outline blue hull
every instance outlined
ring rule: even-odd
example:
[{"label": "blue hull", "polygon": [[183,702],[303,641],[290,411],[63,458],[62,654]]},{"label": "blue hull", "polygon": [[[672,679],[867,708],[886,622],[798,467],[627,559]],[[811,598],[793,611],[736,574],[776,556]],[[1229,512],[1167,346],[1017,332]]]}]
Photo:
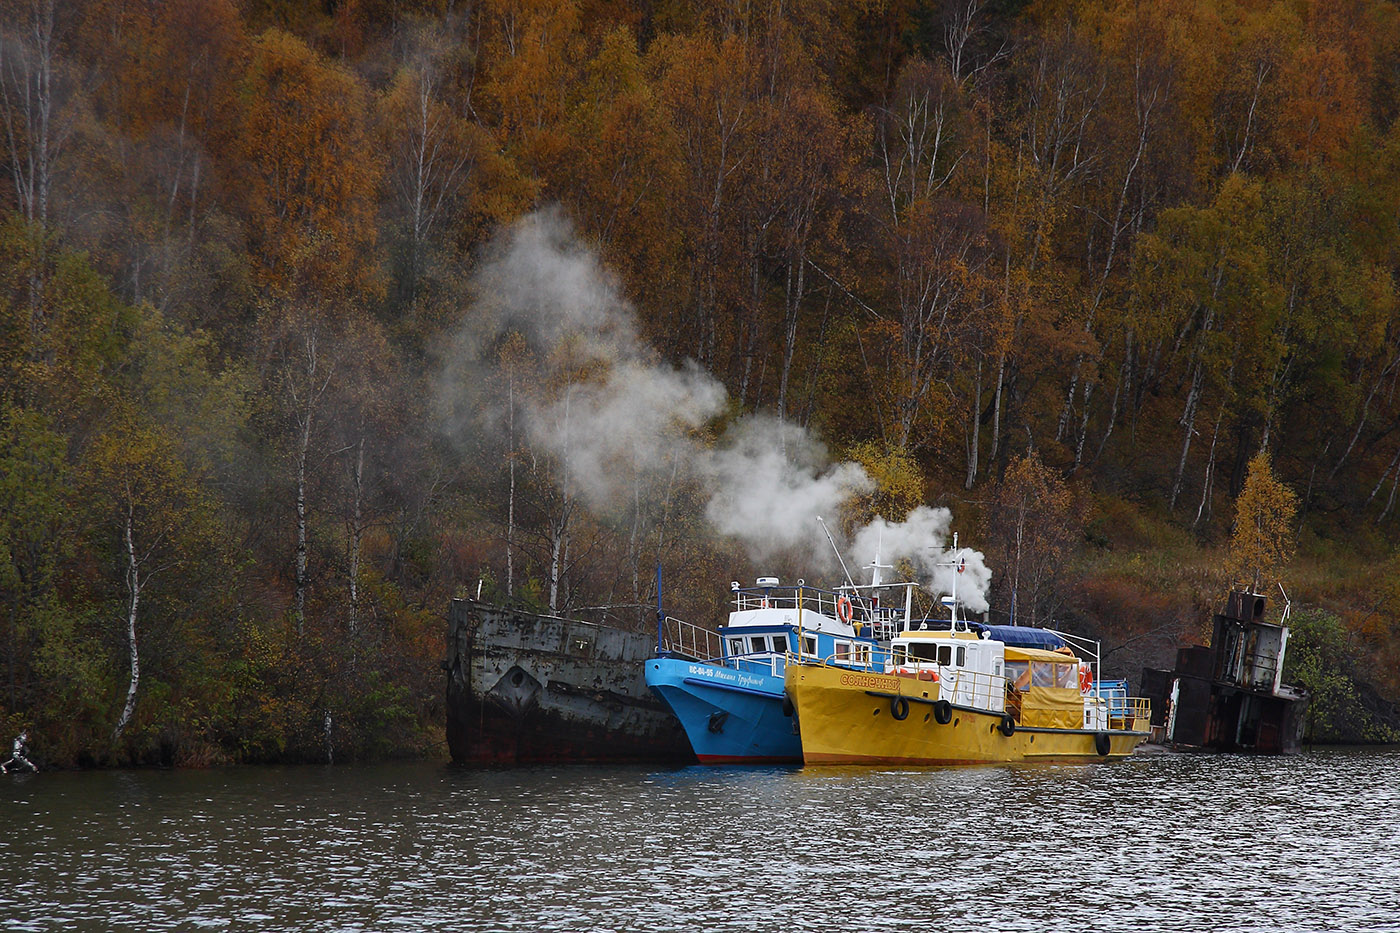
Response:
[{"label": "blue hull", "polygon": [[700,762],[710,764],[801,763],[802,755],[795,719],[783,712],[784,684],[783,677],[694,661],[671,658],[650,658],[646,663],[646,683],[671,708],[680,721]]}]

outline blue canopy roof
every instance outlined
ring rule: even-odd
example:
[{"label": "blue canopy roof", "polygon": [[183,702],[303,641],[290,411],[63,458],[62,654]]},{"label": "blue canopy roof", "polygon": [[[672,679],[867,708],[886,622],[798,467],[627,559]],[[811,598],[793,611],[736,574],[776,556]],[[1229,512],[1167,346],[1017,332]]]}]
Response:
[{"label": "blue canopy roof", "polygon": [[[1024,626],[1002,625],[989,625],[973,621],[959,622],[966,625],[971,631],[999,641],[1008,646],[1014,647],[1053,650],[1068,646],[1067,642],[1059,635],[1046,629]],[[951,624],[948,619],[925,619],[910,628],[926,627],[931,630],[947,630]]]},{"label": "blue canopy roof", "polygon": [[1000,641],[1009,646],[1015,647],[1053,650],[1067,646],[1066,640],[1052,631],[1034,627],[1005,625],[987,625],[981,627],[989,633],[990,638]]}]

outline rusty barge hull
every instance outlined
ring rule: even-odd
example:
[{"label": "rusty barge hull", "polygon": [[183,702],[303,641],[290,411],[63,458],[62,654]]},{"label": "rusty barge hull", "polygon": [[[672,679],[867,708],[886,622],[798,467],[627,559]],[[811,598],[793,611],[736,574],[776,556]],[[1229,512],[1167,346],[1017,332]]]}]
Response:
[{"label": "rusty barge hull", "polygon": [[655,653],[654,638],[604,625],[539,615],[462,599],[452,602],[449,622],[447,706],[447,740],[454,764],[514,764],[574,762],[695,762],[695,757],[679,721],[645,684],[644,661]]}]

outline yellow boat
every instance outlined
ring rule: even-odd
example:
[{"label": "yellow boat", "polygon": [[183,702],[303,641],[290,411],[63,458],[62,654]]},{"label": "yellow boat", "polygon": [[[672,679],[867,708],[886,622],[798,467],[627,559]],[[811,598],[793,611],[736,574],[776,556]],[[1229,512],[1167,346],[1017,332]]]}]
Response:
[{"label": "yellow boat", "polygon": [[[886,673],[861,672],[816,662],[791,661],[786,668],[785,689],[798,720],[804,763],[814,764],[944,765],[1054,760],[1093,761],[1124,758],[1148,737],[1150,709],[1147,699],[1105,695],[1093,685],[1097,659],[1085,663],[1067,646],[1061,633],[1051,633],[1060,646],[1054,649],[1006,643],[1018,639],[1003,626],[989,627],[954,621],[944,630],[906,630],[893,640]],[[1049,633],[1043,629],[1022,629],[1026,632]]]}]

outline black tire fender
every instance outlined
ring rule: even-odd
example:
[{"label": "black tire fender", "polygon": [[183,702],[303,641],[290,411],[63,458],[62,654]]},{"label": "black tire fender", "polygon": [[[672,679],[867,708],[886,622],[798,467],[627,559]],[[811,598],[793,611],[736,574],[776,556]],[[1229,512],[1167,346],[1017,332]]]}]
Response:
[{"label": "black tire fender", "polygon": [[947,724],[951,721],[953,712],[950,701],[940,699],[933,703],[933,714],[937,723],[942,724]]},{"label": "black tire fender", "polygon": [[1015,720],[1009,715],[1003,715],[999,728],[1003,735],[1009,737],[1015,734],[1016,728]]},{"label": "black tire fender", "polygon": [[781,706],[784,717],[792,717],[794,710],[794,706],[790,697],[784,692]]},{"label": "black tire fender", "polygon": [[909,704],[907,699],[901,696],[896,696],[891,699],[890,707],[892,717],[898,721],[902,721],[907,718],[909,711]]},{"label": "black tire fender", "polygon": [[1106,757],[1110,754],[1111,748],[1111,738],[1108,733],[1100,732],[1095,735],[1094,741],[1096,753],[1102,757]]}]

